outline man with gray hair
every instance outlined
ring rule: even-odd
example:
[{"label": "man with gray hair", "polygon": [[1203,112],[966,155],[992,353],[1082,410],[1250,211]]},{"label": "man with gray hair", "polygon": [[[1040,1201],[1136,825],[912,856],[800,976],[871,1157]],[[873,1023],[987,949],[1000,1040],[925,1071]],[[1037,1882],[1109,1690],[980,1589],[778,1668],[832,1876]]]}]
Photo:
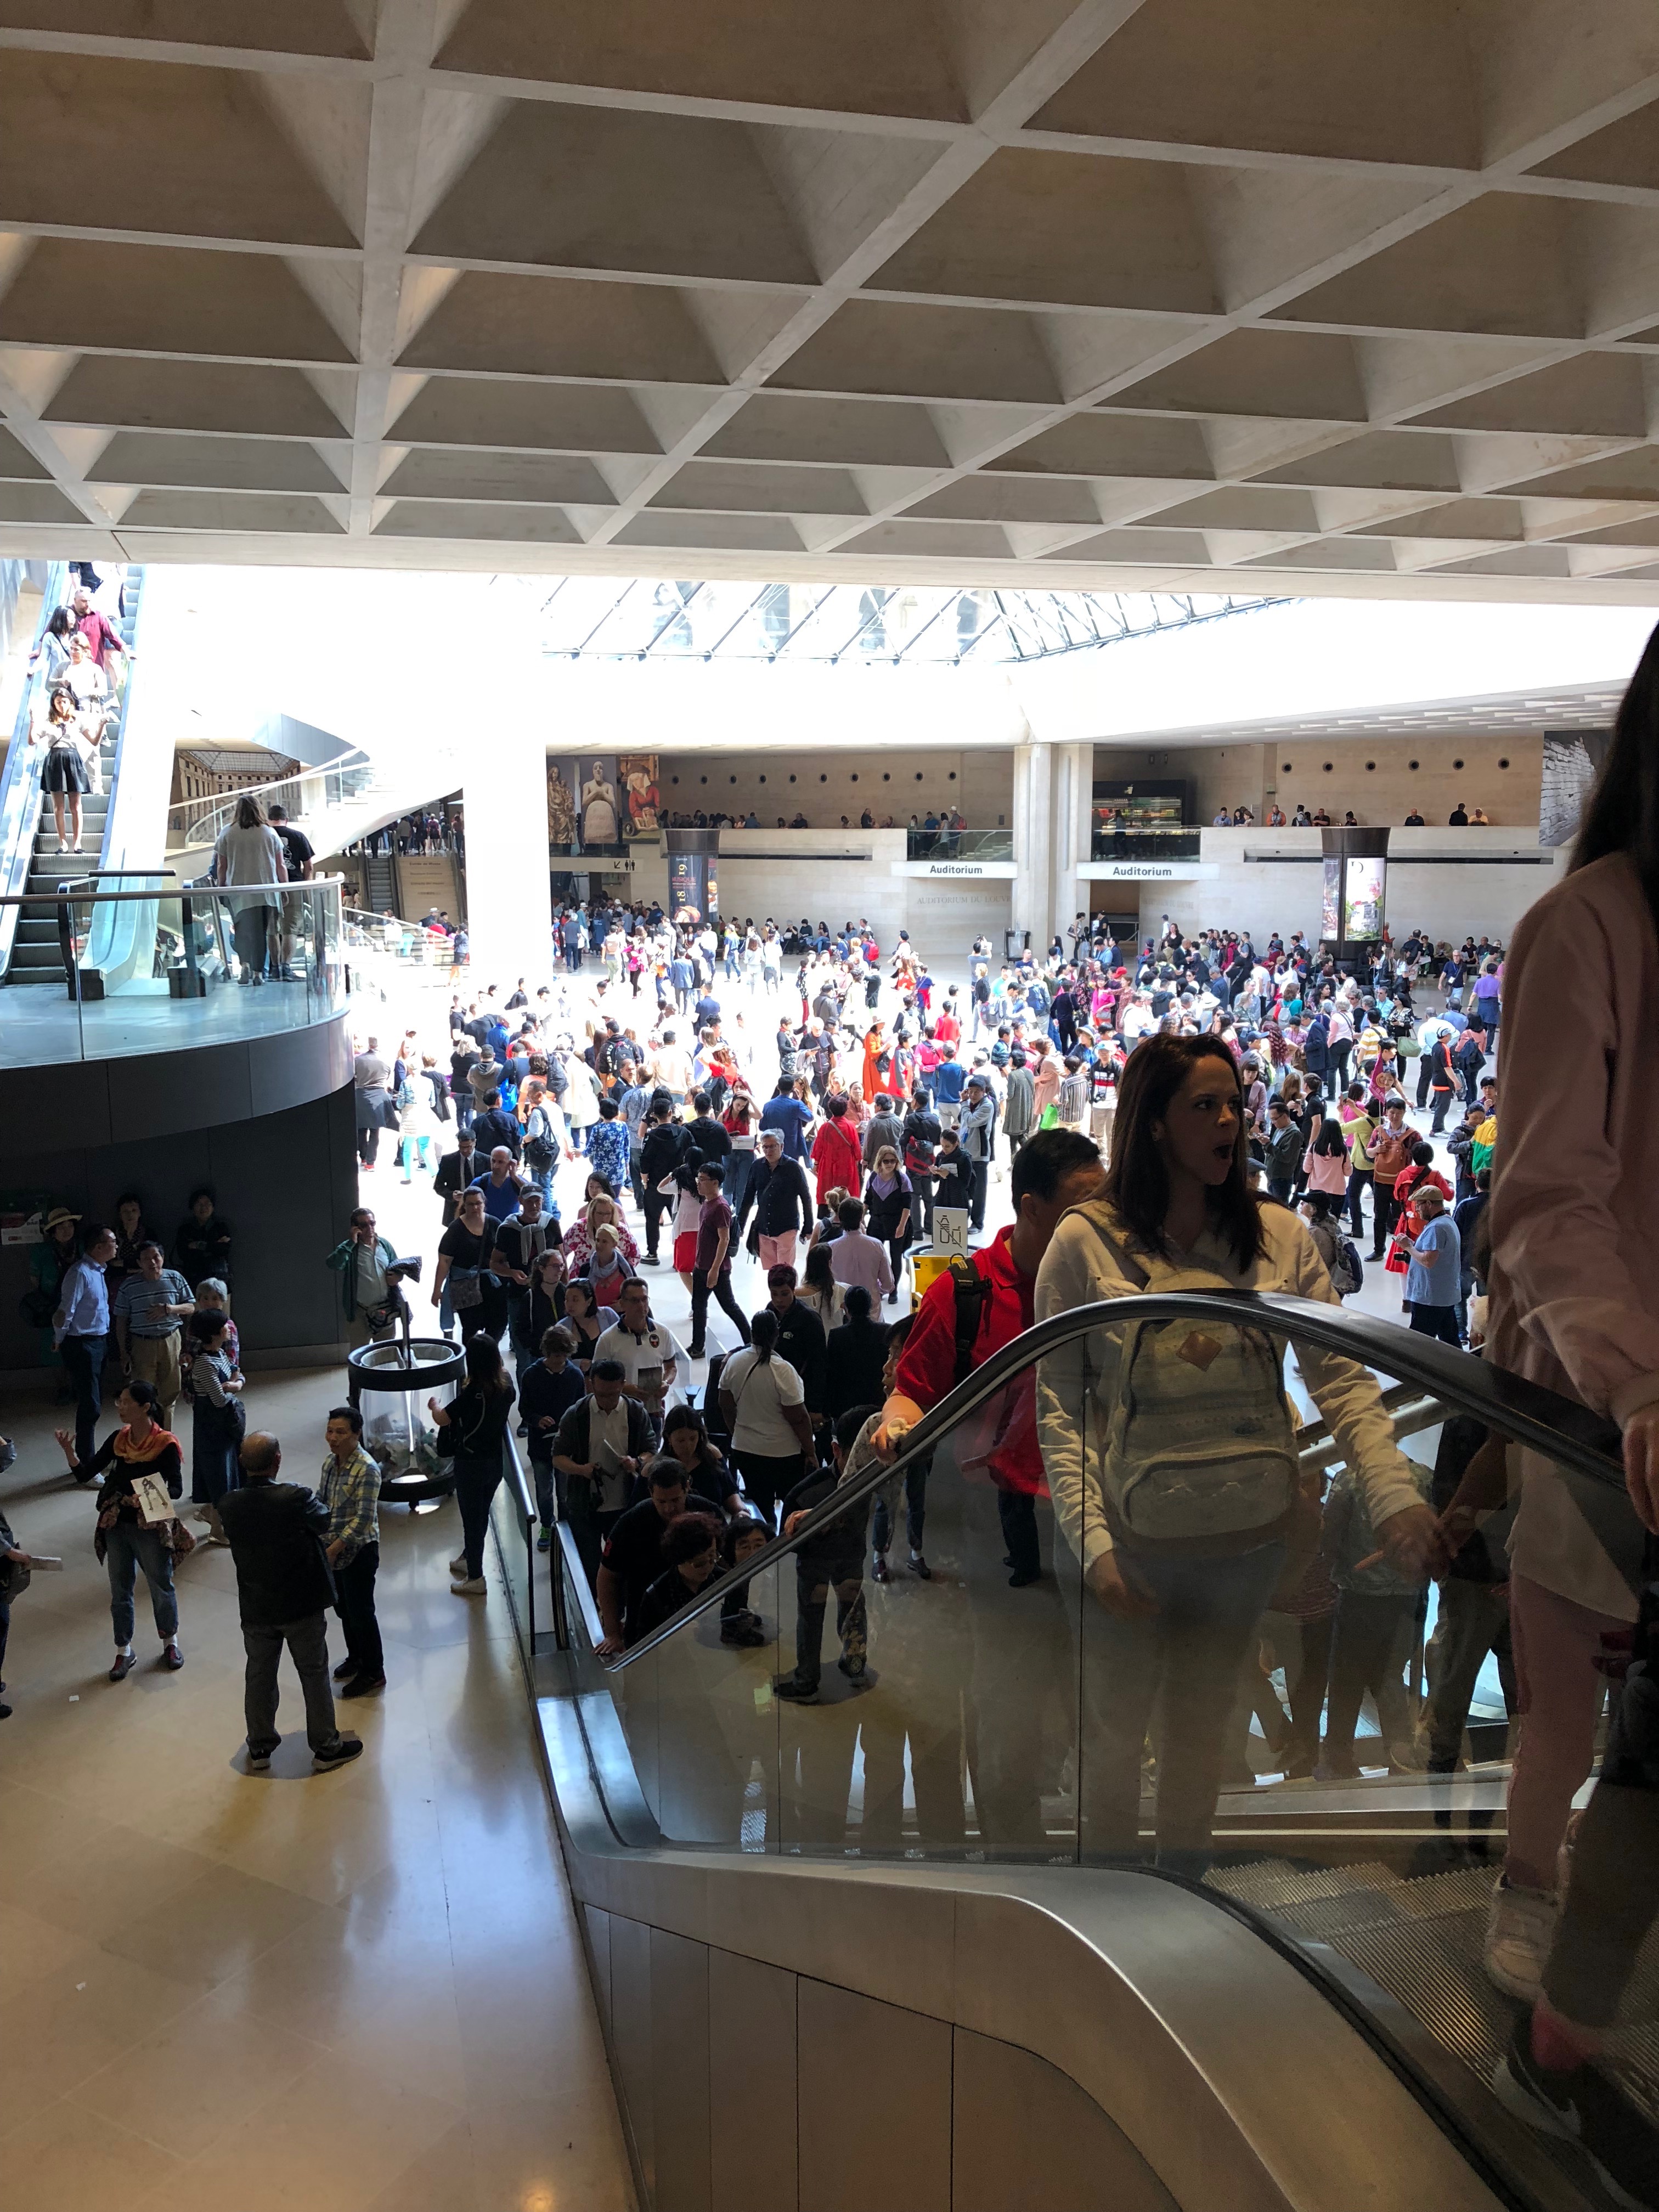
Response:
[{"label": "man with gray hair", "polygon": [[325,1612],[337,1601],[332,1574],[324,1548],[331,1522],[329,1507],[307,1487],[279,1480],[282,1449],[276,1437],[257,1431],[246,1436],[240,1452],[243,1486],[225,1492],[221,1516],[234,1562],[246,1662],[245,1689],[247,1771],[264,1773],[281,1738],[276,1729],[279,1658],[285,1645],[301,1679],[313,1771],[331,1771],[362,1754],[362,1741],[337,1729],[329,1673]]}]

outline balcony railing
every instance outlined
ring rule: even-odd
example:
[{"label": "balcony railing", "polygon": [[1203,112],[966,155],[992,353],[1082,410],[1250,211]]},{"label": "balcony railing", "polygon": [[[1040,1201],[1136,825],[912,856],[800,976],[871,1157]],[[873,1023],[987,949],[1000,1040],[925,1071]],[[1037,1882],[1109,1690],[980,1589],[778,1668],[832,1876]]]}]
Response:
[{"label": "balcony railing", "polygon": [[957,830],[942,828],[934,830],[912,830],[907,833],[907,860],[939,859],[1012,861],[1014,857],[1012,830]]},{"label": "balcony railing", "polygon": [[1148,863],[1200,858],[1201,831],[1197,828],[1146,828],[1129,826],[1119,830],[1097,823],[1091,835],[1091,858],[1097,861],[1119,860]]}]

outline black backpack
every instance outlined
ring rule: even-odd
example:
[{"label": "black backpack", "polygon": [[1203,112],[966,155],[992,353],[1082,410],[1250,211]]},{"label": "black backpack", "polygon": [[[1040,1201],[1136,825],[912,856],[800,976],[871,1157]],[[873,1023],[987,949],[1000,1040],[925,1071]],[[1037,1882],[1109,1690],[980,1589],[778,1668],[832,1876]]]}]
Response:
[{"label": "black backpack", "polygon": [[974,1351],[993,1286],[989,1280],[981,1274],[973,1261],[957,1256],[950,1261],[950,1271],[955,1297],[955,1356],[953,1386],[963,1381],[972,1369]]}]

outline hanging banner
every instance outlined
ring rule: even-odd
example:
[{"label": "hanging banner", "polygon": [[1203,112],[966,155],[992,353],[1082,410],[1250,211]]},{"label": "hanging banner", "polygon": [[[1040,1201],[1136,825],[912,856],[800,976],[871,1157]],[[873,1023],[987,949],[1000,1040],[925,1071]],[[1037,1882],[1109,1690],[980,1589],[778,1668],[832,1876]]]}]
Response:
[{"label": "hanging banner", "polygon": [[655,755],[619,755],[617,767],[623,810],[622,834],[625,840],[657,839],[660,832],[658,760]]},{"label": "hanging banner", "polygon": [[614,852],[622,845],[623,809],[617,757],[583,755],[576,758],[550,759],[548,765],[549,841],[553,848],[573,854]]},{"label": "hanging banner", "polygon": [[719,831],[713,830],[681,830],[671,828],[663,832],[669,872],[670,913],[674,923],[697,926],[719,919],[718,866]]}]

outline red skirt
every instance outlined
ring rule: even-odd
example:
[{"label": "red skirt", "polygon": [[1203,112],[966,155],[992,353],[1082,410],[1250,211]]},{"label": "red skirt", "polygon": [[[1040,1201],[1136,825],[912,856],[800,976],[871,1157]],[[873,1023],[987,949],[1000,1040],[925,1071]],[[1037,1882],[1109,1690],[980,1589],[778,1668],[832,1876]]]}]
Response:
[{"label": "red skirt", "polygon": [[696,1231],[688,1231],[677,1233],[673,1243],[672,1266],[677,1273],[690,1273],[694,1267],[698,1238]]}]

